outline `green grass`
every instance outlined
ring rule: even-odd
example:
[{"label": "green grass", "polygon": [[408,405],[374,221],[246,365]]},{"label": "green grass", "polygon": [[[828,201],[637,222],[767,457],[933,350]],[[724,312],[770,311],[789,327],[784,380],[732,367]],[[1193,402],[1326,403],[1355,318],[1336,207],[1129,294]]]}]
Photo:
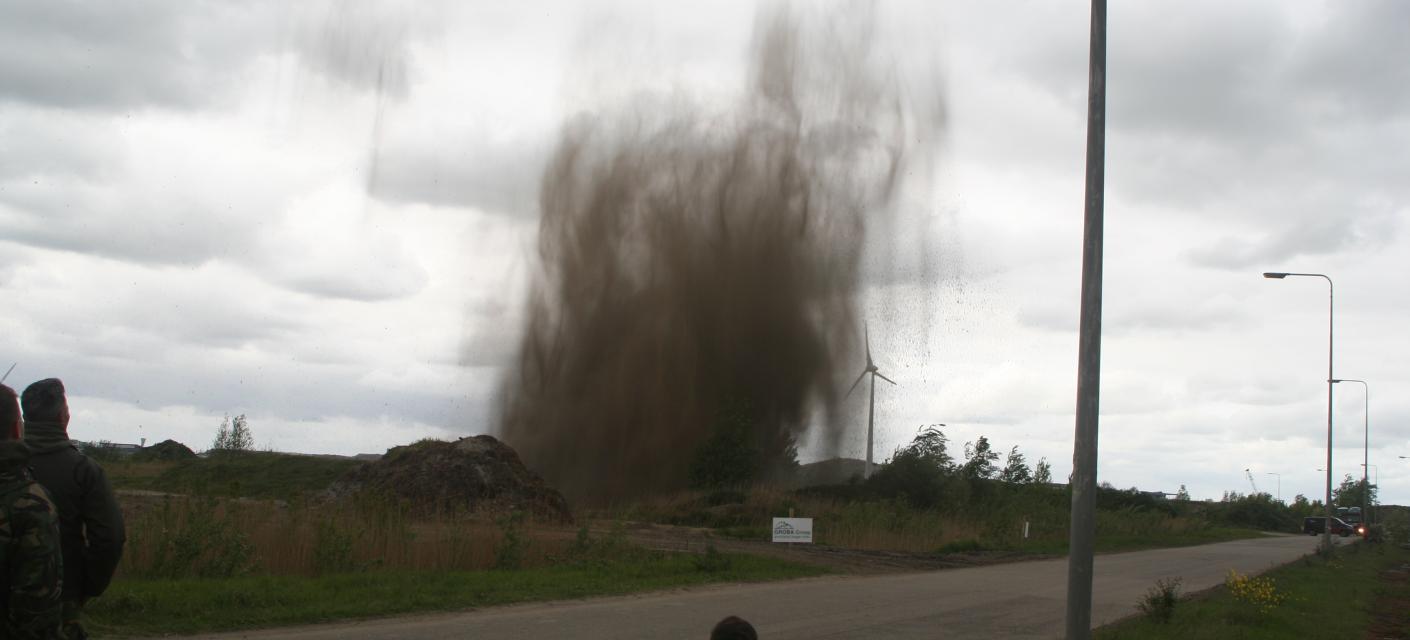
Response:
[{"label": "green grass", "polygon": [[[1380,571],[1410,562],[1410,551],[1388,544],[1365,545],[1355,544],[1341,550],[1329,561],[1310,556],[1265,574],[1272,578],[1277,592],[1286,596],[1286,600],[1268,613],[1262,613],[1248,603],[1236,600],[1221,586],[1177,604],[1170,624],[1160,624],[1139,616],[1099,629],[1093,636],[1099,640],[1154,639],[1216,639],[1223,638],[1274,639],[1306,637],[1314,629],[1335,629],[1335,636],[1345,638],[1364,638],[1379,596],[1386,594],[1388,589],[1398,589],[1402,599],[1407,595],[1405,586],[1391,587],[1379,581]],[[1406,614],[1399,610],[1402,621]]]},{"label": "green grass", "polygon": [[748,582],[794,578],[823,574],[824,569],[763,557],[723,553],[723,563],[704,565],[699,556],[652,553],[630,559],[603,563],[583,563],[514,571],[442,572],[376,571],[316,577],[254,576],[212,580],[121,580],[86,608],[88,628],[105,636],[180,634],[302,624],[423,612],[460,610],[511,603],[622,594],[719,582]]},{"label": "green grass", "polygon": [[110,463],[106,465],[116,487],[208,496],[288,499],[323,491],[335,480],[352,469],[365,463],[357,460],[288,455],[274,452],[238,452],[167,463]]}]

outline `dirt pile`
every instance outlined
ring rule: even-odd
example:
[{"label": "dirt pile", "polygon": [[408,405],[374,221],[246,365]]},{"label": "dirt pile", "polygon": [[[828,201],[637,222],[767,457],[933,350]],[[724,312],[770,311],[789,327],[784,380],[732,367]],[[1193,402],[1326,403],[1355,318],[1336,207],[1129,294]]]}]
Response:
[{"label": "dirt pile", "polygon": [[546,484],[541,477],[527,468],[513,449],[491,436],[479,435],[450,442],[426,440],[388,450],[381,459],[358,467],[333,484],[329,491],[336,497],[347,497],[368,492],[390,496],[403,501],[420,513],[523,511],[538,519],[555,522],[572,522],[572,516],[562,494]]},{"label": "dirt pile", "polygon": [[860,480],[865,470],[865,461],[851,458],[834,458],[800,465],[794,474],[783,483],[786,488],[798,488],[825,485],[835,485],[846,484],[856,479]]},{"label": "dirt pile", "polygon": [[148,447],[143,447],[132,455],[133,461],[177,461],[197,458],[197,454],[187,446],[174,440],[169,439]]}]

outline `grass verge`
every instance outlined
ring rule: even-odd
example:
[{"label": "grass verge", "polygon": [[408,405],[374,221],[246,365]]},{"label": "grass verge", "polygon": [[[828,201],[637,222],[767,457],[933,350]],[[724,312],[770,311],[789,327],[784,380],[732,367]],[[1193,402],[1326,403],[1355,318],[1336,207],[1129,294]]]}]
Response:
[{"label": "grass verge", "polygon": [[[1410,559],[1410,550],[1386,544],[1352,544],[1341,549],[1331,559],[1325,560],[1313,555],[1265,574],[1271,581],[1271,588],[1263,590],[1245,590],[1245,598],[1236,598],[1227,587],[1218,587],[1176,604],[1171,622],[1162,624],[1143,617],[1135,617],[1098,629],[1094,636],[1097,640],[1246,638],[1251,640],[1305,637],[1311,630],[1335,627],[1337,637],[1356,638],[1367,637],[1370,614],[1391,590],[1399,589],[1398,598],[1410,597],[1410,587],[1385,581],[1381,576],[1389,569],[1402,566]],[[1400,616],[1403,622],[1407,614],[1402,610]]]},{"label": "grass verge", "polygon": [[[1118,534],[1104,535],[1099,532],[1095,540],[1095,550],[1100,553],[1125,552],[1152,549],[1191,546],[1265,537],[1265,533],[1249,529],[1226,527],[1211,527],[1178,531],[1155,532],[1148,535],[1122,535]],[[1014,550],[1039,554],[1064,555],[1068,554],[1068,546],[1065,540],[1053,543],[1019,544]]]},{"label": "grass verge", "polygon": [[89,603],[85,611],[89,629],[105,636],[182,634],[304,624],[422,612],[451,611],[501,604],[612,595],[721,582],[753,582],[821,575],[826,570],[772,558],[722,553],[705,563],[701,556],[653,553],[628,560],[505,571],[374,571],[315,577],[287,576],[250,576],[224,579],[124,580],[114,584],[105,596]]}]

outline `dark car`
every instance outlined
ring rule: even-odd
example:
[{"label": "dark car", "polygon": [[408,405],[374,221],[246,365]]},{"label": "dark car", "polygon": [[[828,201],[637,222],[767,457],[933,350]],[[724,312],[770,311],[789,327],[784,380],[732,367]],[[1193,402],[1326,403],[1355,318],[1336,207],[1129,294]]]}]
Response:
[{"label": "dark car", "polygon": [[[1323,533],[1326,519],[1325,517],[1305,517],[1303,525],[1303,532],[1310,535],[1319,535]],[[1353,526],[1338,518],[1332,518],[1332,524],[1331,533],[1342,537],[1346,537],[1357,532]]]}]

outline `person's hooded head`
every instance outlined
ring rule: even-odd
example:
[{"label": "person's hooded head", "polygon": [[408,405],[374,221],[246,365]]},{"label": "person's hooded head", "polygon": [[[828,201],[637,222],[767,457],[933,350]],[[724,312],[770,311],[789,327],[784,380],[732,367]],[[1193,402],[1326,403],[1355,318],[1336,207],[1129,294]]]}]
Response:
[{"label": "person's hooded head", "polygon": [[13,389],[0,383],[0,441],[18,440],[22,438],[23,428],[20,407],[16,393]]},{"label": "person's hooded head", "polygon": [[23,409],[23,418],[27,425],[51,425],[66,429],[69,421],[69,410],[67,405],[64,385],[60,379],[50,378],[33,383],[24,390],[21,400]]},{"label": "person's hooded head", "polygon": [[750,623],[736,616],[728,616],[720,621],[712,630],[710,638],[714,640],[757,640],[758,636],[756,631]]},{"label": "person's hooded head", "polygon": [[61,450],[72,445],[67,432],[69,413],[63,383],[58,379],[52,378],[33,383],[26,388],[21,396],[21,403],[23,410],[23,439],[32,452],[41,454]]}]

